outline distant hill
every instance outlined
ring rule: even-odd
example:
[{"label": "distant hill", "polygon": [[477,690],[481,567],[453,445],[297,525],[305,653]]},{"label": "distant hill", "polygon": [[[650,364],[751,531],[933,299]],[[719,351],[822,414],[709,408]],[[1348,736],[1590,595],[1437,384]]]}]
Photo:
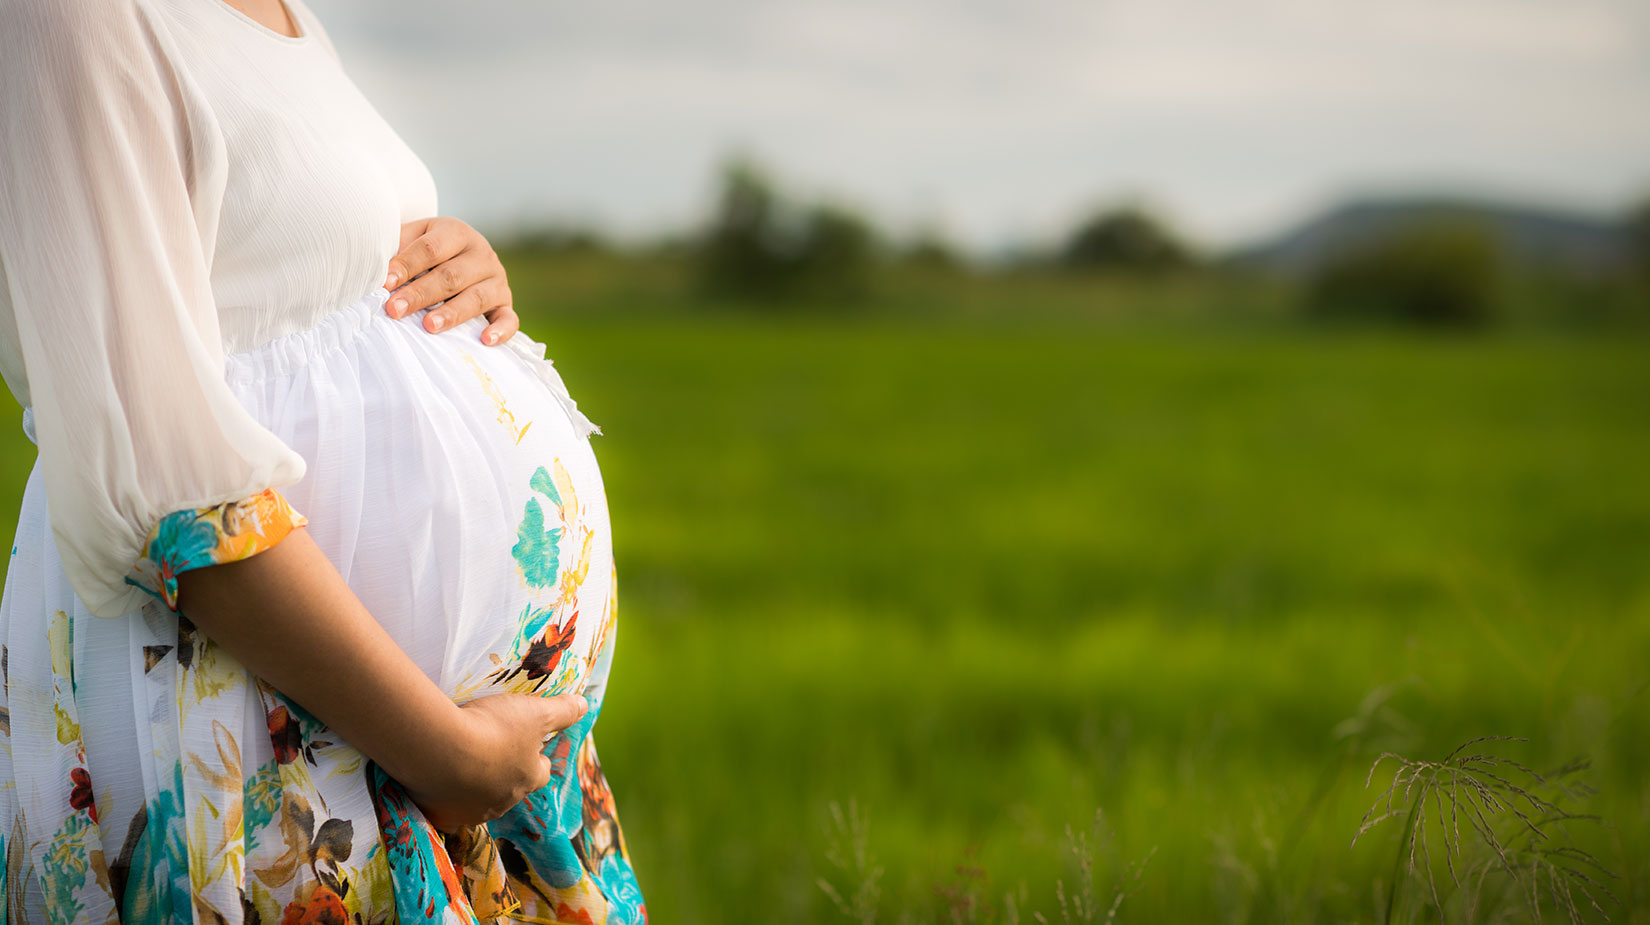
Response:
[{"label": "distant hill", "polygon": [[1238,263],[1290,273],[1310,272],[1348,248],[1358,247],[1407,228],[1439,221],[1466,221],[1481,224],[1493,233],[1507,257],[1521,263],[1556,267],[1586,272],[1602,272],[1620,267],[1628,258],[1628,236],[1625,222],[1514,204],[1461,198],[1412,198],[1357,201],[1335,208],[1270,241],[1237,252],[1232,258]]}]

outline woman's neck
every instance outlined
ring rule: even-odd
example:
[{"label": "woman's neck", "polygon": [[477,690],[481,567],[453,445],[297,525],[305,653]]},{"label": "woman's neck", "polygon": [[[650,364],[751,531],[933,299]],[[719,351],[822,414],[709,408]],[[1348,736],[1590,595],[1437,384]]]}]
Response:
[{"label": "woman's neck", "polygon": [[213,2],[225,2],[245,15],[271,31],[289,38],[301,38],[301,30],[295,18],[282,0],[213,0]]}]

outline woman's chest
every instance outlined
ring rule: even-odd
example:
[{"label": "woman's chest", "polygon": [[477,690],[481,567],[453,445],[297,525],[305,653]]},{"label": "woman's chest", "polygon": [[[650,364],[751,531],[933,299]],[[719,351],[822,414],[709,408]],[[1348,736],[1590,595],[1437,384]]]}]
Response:
[{"label": "woman's chest", "polygon": [[[226,352],[250,349],[277,336],[309,328],[324,315],[351,302],[381,283],[397,247],[402,223],[436,214],[436,187],[426,167],[365,98],[325,47],[317,41],[294,42],[237,21],[238,32],[204,14],[232,12],[196,7],[195,17],[182,19],[176,31],[196,106],[196,134],[207,159],[196,195]],[[223,0],[196,0],[220,8]]]}]

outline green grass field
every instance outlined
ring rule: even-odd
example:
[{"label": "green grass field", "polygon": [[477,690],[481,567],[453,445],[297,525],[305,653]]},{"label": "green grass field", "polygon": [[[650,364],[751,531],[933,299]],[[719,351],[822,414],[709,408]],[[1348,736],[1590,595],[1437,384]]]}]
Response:
[{"label": "green grass field", "polygon": [[[952,921],[944,887],[962,882],[985,899],[978,920],[1002,921],[1003,894],[1026,887],[1018,908],[1061,920],[1054,881],[1075,881],[1064,829],[1087,830],[1099,809],[1112,836],[1097,853],[1097,887],[1106,905],[1125,866],[1149,857],[1116,919],[1137,922],[1376,922],[1398,851],[1398,821],[1348,845],[1383,781],[1366,791],[1364,774],[1381,750],[1437,759],[1474,735],[1528,736],[1497,750],[1540,769],[1585,755],[1596,794],[1569,805],[1603,818],[1572,830],[1617,875],[1612,921],[1650,922],[1650,369],[1644,337],[1506,335],[1433,339],[1390,333],[1309,333],[1285,325],[1115,321],[1128,291],[1109,292],[1102,312],[1047,311],[1049,292],[953,284],[961,310],[943,311],[944,287],[907,295],[911,309],[781,318],[649,304],[663,290],[649,281],[511,264],[528,332],[548,345],[575,397],[606,434],[596,438],[615,522],[621,608],[618,660],[598,738],[655,923],[763,923],[840,920],[816,878],[854,887],[827,859],[829,805],[853,800],[869,820],[868,848],[881,868],[881,921]],[[4,515],[12,517],[31,449],[12,420]],[[1220,300],[1218,287],[1168,300]]]}]

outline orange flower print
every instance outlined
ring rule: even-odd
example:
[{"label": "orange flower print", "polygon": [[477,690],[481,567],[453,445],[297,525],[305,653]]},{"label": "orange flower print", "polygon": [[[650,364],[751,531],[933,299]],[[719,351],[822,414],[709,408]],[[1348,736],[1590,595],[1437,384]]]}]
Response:
[{"label": "orange flower print", "polygon": [[569,925],[595,925],[587,909],[575,909],[563,901],[556,906],[556,915],[560,921]]},{"label": "orange flower print", "polygon": [[281,925],[349,925],[349,915],[340,896],[325,884],[317,883],[308,898],[296,900],[289,904],[283,912]]}]

